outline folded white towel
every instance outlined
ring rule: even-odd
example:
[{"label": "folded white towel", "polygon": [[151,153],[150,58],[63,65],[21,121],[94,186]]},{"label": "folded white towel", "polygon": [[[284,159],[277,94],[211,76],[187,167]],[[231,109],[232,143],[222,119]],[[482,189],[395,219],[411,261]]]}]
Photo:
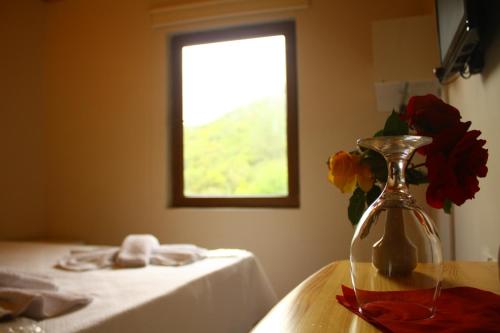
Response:
[{"label": "folded white towel", "polygon": [[125,267],[144,267],[149,263],[152,251],[159,246],[159,242],[157,238],[152,235],[145,234],[143,235],[128,235],[123,242],[119,251],[116,258],[115,262],[118,266]]},{"label": "folded white towel", "polygon": [[73,271],[84,271],[100,269],[114,266],[113,265],[118,251],[118,247],[110,247],[108,248],[100,248],[91,250],[79,251],[72,251],[70,255],[62,258],[58,262],[56,266],[58,268]]},{"label": "folded white towel", "polygon": [[58,315],[71,310],[78,306],[82,306],[90,303],[92,299],[88,297],[66,292],[58,291],[57,287],[52,280],[46,277],[21,272],[1,270],[0,273],[0,320],[12,318],[22,315],[37,320]]},{"label": "folded white towel", "polygon": [[22,315],[37,320],[57,316],[81,306],[86,305],[92,301],[92,298],[65,292],[47,290],[21,289],[11,289],[2,287],[0,290],[0,319],[10,318],[14,318]]},{"label": "folded white towel", "polygon": [[175,266],[183,265],[191,263],[202,259],[206,257],[207,250],[196,246],[191,244],[169,244],[167,245],[161,245],[153,250],[150,262],[152,265]]},{"label": "folded white towel", "polygon": [[50,278],[42,275],[27,274],[23,272],[20,272],[4,268],[0,268],[0,287],[15,288],[39,289],[50,290],[57,290],[57,287]]}]

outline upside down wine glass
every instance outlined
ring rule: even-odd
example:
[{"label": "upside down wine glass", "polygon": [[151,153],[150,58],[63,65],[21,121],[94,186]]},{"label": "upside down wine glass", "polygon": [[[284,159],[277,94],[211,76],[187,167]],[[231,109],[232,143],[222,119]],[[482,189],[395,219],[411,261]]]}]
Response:
[{"label": "upside down wine glass", "polygon": [[[408,320],[422,319],[431,317],[435,311],[436,300],[439,295],[442,275],[442,256],[441,243],[435,226],[431,219],[416,203],[409,191],[405,178],[406,167],[416,149],[432,142],[432,138],[406,135],[368,138],[358,140],[358,146],[377,151],[384,156],[388,167],[388,177],[386,185],[382,193],[363,214],[357,226],[352,240],[350,257],[352,282],[360,311],[368,315],[390,311],[393,318]],[[418,297],[410,296],[414,290],[418,290]]]}]

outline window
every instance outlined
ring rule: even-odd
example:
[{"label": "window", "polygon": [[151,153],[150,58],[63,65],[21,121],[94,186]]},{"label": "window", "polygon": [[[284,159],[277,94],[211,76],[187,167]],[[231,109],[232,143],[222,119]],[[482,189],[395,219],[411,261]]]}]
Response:
[{"label": "window", "polygon": [[220,30],[174,35],[171,41],[172,89],[172,163],[173,206],[252,207],[295,207],[299,206],[298,183],[297,90],[296,85],[295,30],[293,22],[280,22]]}]

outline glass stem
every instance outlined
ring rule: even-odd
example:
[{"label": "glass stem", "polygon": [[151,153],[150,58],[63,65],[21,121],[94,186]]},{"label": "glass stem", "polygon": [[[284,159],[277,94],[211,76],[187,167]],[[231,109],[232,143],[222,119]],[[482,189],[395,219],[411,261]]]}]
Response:
[{"label": "glass stem", "polygon": [[[417,263],[417,254],[415,245],[407,238],[405,230],[405,219],[403,213],[403,208],[398,205],[387,208],[387,214],[383,237],[373,246],[373,251],[372,260],[379,273],[389,276],[393,275],[404,275],[411,274]],[[411,198],[406,184],[405,173],[408,162],[407,155],[401,154],[392,154],[384,157],[386,157],[388,168],[388,177],[384,194],[387,200],[401,203],[401,198]]]},{"label": "glass stem", "polygon": [[405,173],[407,165],[407,159],[401,156],[397,155],[398,156],[387,156],[386,159],[388,167],[388,175],[386,187],[386,190],[390,192],[401,192],[408,193],[408,188],[406,184]]}]

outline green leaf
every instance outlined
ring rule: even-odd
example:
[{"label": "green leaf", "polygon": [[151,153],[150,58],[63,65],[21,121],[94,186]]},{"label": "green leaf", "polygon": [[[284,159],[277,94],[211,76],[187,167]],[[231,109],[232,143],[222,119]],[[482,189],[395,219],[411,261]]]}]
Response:
[{"label": "green leaf", "polygon": [[366,200],[365,197],[365,193],[357,186],[356,189],[352,195],[349,201],[348,212],[348,216],[351,223],[355,226],[359,221],[361,217],[364,212],[366,206],[365,204]]},{"label": "green leaf", "polygon": [[364,159],[363,157],[363,162],[369,165],[372,172],[375,178],[379,181],[385,183],[387,180],[387,171],[388,173],[386,161],[382,155],[372,150],[371,150],[366,153]]},{"label": "green leaf", "polygon": [[382,129],[378,131],[372,136],[376,137],[383,136],[384,134],[384,130]]},{"label": "green leaf", "polygon": [[384,136],[407,135],[409,132],[408,124],[400,118],[399,114],[394,111],[393,110],[391,114],[386,121],[383,132]]},{"label": "green leaf", "polygon": [[452,203],[449,199],[445,199],[443,207],[445,213],[449,214],[451,213]]},{"label": "green leaf", "polygon": [[366,203],[368,206],[372,204],[380,195],[382,191],[380,187],[376,185],[374,185],[369,192],[366,193]]},{"label": "green leaf", "polygon": [[418,185],[421,184],[428,183],[427,175],[423,172],[420,170],[411,168],[407,168],[406,173],[406,179],[408,184]]}]

